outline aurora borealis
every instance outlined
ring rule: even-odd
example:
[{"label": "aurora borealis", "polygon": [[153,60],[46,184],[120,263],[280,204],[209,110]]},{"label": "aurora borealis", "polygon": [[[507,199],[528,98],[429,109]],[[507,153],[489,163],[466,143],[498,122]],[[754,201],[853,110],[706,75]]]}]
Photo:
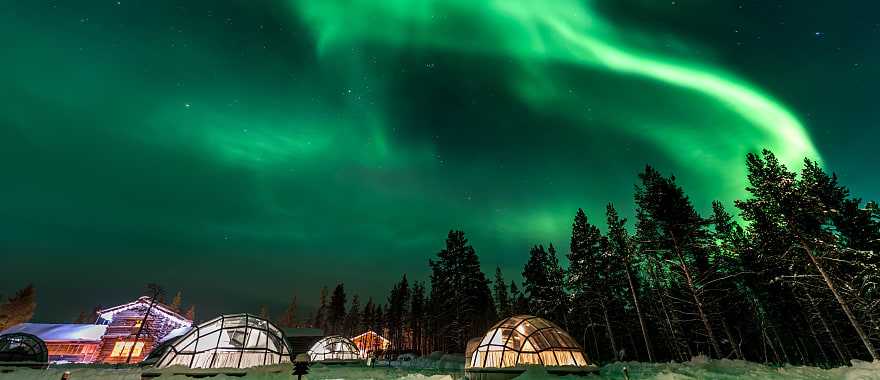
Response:
[{"label": "aurora borealis", "polygon": [[147,282],[158,282],[198,305],[200,313],[253,311],[263,303],[276,310],[294,293],[308,306],[322,286],[344,281],[350,292],[380,298],[400,273],[427,280],[427,259],[439,249],[449,228],[466,230],[487,271],[499,265],[512,276],[519,272],[531,244],[551,242],[565,250],[572,217],[579,206],[597,220],[608,201],[630,214],[636,173],[648,163],[676,176],[700,208],[717,198],[728,204],[744,194],[744,154],[767,147],[795,167],[805,155],[820,160],[859,195],[879,199],[875,151],[880,131],[874,98],[880,73],[880,23],[861,7],[827,4],[803,7],[796,1],[765,2],[524,0],[118,1],[16,1],[0,10],[0,31],[4,47],[0,87],[0,167],[4,174],[0,211],[1,294],[34,281],[41,297],[37,319],[65,320],[95,305],[127,300]]}]

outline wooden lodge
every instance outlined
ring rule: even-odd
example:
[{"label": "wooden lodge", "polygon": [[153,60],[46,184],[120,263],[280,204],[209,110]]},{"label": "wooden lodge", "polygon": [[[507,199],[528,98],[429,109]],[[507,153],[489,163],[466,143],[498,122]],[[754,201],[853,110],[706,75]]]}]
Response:
[{"label": "wooden lodge", "polygon": [[90,324],[51,324],[23,323],[9,328],[0,333],[4,335],[8,334],[23,333],[36,336],[44,341],[48,352],[48,361],[58,363],[91,363],[95,362],[102,343],[101,339],[106,330],[106,326]]},{"label": "wooden lodge", "polygon": [[132,302],[98,311],[95,324],[49,324],[25,323],[11,327],[0,334],[19,332],[32,334],[46,342],[50,362],[93,363],[137,363],[144,359],[154,347],[169,337],[178,334],[192,326],[192,322],[169,307],[159,302],[152,302],[151,297],[141,297]]},{"label": "wooden lodge", "polygon": [[390,346],[390,341],[374,331],[370,330],[351,339],[360,352],[362,357],[366,357],[375,351],[382,351],[387,350]]},{"label": "wooden lodge", "polygon": [[[107,330],[102,339],[102,345],[96,361],[103,363],[137,363],[144,359],[154,347],[173,330],[184,327],[192,326],[192,322],[162,303],[152,302],[150,297],[144,296],[130,303],[98,311],[98,317],[96,324],[107,325]],[[145,317],[149,310],[149,317]]]}]

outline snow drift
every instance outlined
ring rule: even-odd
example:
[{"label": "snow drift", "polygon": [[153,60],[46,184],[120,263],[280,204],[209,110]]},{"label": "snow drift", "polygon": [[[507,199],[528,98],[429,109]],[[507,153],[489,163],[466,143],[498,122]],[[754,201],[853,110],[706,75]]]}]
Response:
[{"label": "snow drift", "polygon": [[[772,380],[880,380],[880,362],[853,361],[852,366],[827,369],[813,367],[793,366],[776,367],[736,360],[714,360],[698,357],[683,363],[651,363],[629,362],[608,364],[602,367],[599,376],[603,379],[623,380],[623,367],[627,367],[631,380],[675,380],[708,379],[730,380],[737,379]],[[438,364],[426,357],[412,360],[428,368],[404,368],[386,367],[372,368],[353,366],[334,366],[314,365],[305,379],[310,380],[459,380],[465,375],[461,369],[442,369],[452,367],[450,358]],[[71,380],[140,380],[141,368],[118,369],[90,366],[58,366],[46,370],[18,369],[9,373],[0,373],[0,380],[59,380],[64,371],[71,371]],[[245,379],[260,380],[292,380],[290,365],[250,369]],[[539,367],[533,367],[514,380],[573,380],[579,378],[574,376],[558,377],[549,375]],[[180,372],[186,370],[179,368],[168,368],[160,380],[191,380],[187,377],[170,375],[175,371]],[[240,379],[221,375],[210,379],[219,380]]]}]

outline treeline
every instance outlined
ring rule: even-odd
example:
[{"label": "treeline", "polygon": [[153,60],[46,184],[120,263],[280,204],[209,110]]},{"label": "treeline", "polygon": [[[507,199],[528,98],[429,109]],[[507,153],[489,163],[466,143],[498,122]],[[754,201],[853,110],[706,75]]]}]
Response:
[{"label": "treeline", "polygon": [[630,227],[610,203],[603,218],[605,234],[579,209],[574,218],[567,267],[564,271],[557,263],[555,248],[534,247],[523,273],[530,311],[561,323],[581,342],[593,360],[686,360],[695,355],[767,362],[830,365],[848,363],[850,359],[879,359],[875,345],[880,336],[880,271],[880,211],[873,201],[865,205],[815,162],[807,159],[800,175],[783,166],[770,151],[747,156],[749,198],[734,202],[743,223],[739,223],[720,202],[713,202],[711,215],[700,215],[674,176],[665,176],[649,166],[641,173],[634,193],[635,221]]},{"label": "treeline", "polygon": [[874,201],[864,204],[815,162],[806,159],[800,175],[782,165],[770,151],[747,155],[748,198],[734,202],[743,223],[738,222],[719,201],[713,202],[711,215],[700,215],[674,176],[665,176],[649,166],[641,173],[634,193],[635,221],[630,227],[610,203],[603,218],[605,234],[579,209],[573,223],[567,270],[559,269],[554,248],[534,247],[523,274],[531,311],[562,323],[595,360],[686,360],[694,355],[768,362],[831,365],[846,363],[851,359],[879,359],[875,345],[880,336],[880,254],[880,211]]},{"label": "treeline", "polygon": [[739,219],[716,200],[709,215],[701,215],[673,176],[665,176],[650,166],[641,173],[634,193],[635,219],[632,223],[620,216],[614,205],[608,203],[605,214],[589,217],[581,209],[574,215],[566,269],[559,262],[559,254],[553,245],[532,247],[522,274],[522,290],[515,281],[506,282],[499,268],[491,282],[480,269],[479,259],[461,231],[450,231],[444,248],[429,263],[432,270],[429,287],[419,281],[411,285],[405,275],[391,290],[383,305],[370,299],[362,311],[356,297],[346,309],[344,287],[337,286],[328,302],[325,288],[319,312],[305,324],[321,327],[332,333],[355,333],[371,329],[386,335],[398,350],[462,352],[469,338],[479,336],[498,319],[523,312],[545,317],[568,329],[594,361],[632,360],[651,361],[686,360],[695,355],[766,362],[823,365],[847,364],[851,359],[880,360],[876,347],[880,342],[880,209],[875,202],[863,202],[813,161],[807,159],[800,174],[782,165],[770,151],[747,155],[748,198],[734,202]]},{"label": "treeline", "polygon": [[[462,352],[466,343],[470,338],[485,333],[486,329],[497,321],[500,315],[513,313],[514,309],[506,308],[500,312],[496,307],[489,281],[481,270],[478,256],[461,231],[450,231],[444,248],[429,263],[432,270],[430,288],[423,282],[410,282],[405,274],[392,287],[386,300],[375,301],[370,297],[362,308],[357,294],[347,303],[344,283],[337,284],[330,295],[327,287],[322,287],[318,309],[313,314],[301,319],[297,317],[297,301],[294,297],[284,313],[275,319],[281,327],[314,327],[323,329],[326,334],[354,336],[371,329],[389,339],[394,350],[427,353],[434,351]],[[528,313],[527,302],[523,294],[518,291],[515,283],[510,283],[511,294],[519,308],[516,312]],[[497,273],[498,280],[502,282],[499,269]],[[503,283],[506,298],[507,285]]]}]

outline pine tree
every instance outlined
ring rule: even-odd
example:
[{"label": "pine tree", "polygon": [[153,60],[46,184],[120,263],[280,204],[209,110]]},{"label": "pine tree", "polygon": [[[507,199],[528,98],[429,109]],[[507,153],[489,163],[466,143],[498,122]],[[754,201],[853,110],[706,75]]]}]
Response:
[{"label": "pine tree", "polygon": [[27,285],[26,287],[16,292],[14,296],[9,298],[6,303],[0,305],[0,330],[23,323],[27,322],[32,318],[37,306],[36,301],[36,291],[33,285]]},{"label": "pine tree", "polygon": [[529,313],[529,302],[525,295],[521,292],[517,286],[515,281],[510,281],[510,296],[512,301],[511,306],[511,310],[513,315],[520,315]]},{"label": "pine tree", "polygon": [[425,345],[423,341],[425,336],[425,321],[426,317],[425,312],[426,303],[425,296],[425,287],[423,282],[415,282],[412,288],[410,302],[409,313],[407,317],[407,327],[411,333],[412,339],[411,348],[417,352],[425,354],[424,349]]},{"label": "pine tree", "polygon": [[496,269],[494,287],[493,291],[495,304],[497,309],[497,313],[500,318],[506,318],[512,316],[512,307],[510,298],[508,294],[507,285],[504,280],[500,265]]},{"label": "pine tree", "polygon": [[431,299],[435,301],[432,307],[439,324],[437,333],[441,336],[441,349],[462,352],[469,338],[483,332],[497,318],[487,280],[484,273],[480,269],[480,263],[475,251],[469,244],[462,231],[450,231],[446,240],[446,247],[437,254],[437,260],[429,260],[432,269],[431,282]]},{"label": "pine tree", "polygon": [[164,287],[156,283],[147,283],[144,291],[144,295],[148,296],[155,299],[155,302],[165,303],[165,295],[166,293]]},{"label": "pine tree", "polygon": [[78,316],[74,322],[74,323],[79,324],[86,324],[92,322],[94,322],[94,318],[93,318],[87,313],[85,311],[81,311]]},{"label": "pine tree", "polygon": [[329,332],[328,327],[328,320],[327,316],[328,312],[328,290],[326,286],[322,286],[320,294],[319,306],[315,313],[314,312],[313,326],[322,330],[326,333],[325,334]]},{"label": "pine tree", "polygon": [[410,289],[406,274],[404,274],[401,281],[394,285],[388,297],[388,303],[385,309],[386,319],[387,326],[389,330],[389,338],[393,347],[400,349],[405,348],[405,319],[408,314],[408,309],[410,298]]},{"label": "pine tree", "polygon": [[364,307],[362,318],[362,324],[365,330],[372,330],[378,332],[376,325],[375,309],[375,305],[371,297],[370,297]]},{"label": "pine tree", "polygon": [[261,305],[260,308],[258,316],[264,319],[268,319],[269,317],[269,311],[267,306],[265,305]]},{"label": "pine tree", "polygon": [[297,302],[297,298],[295,295],[291,300],[284,313],[279,320],[280,327],[293,328],[298,327],[297,320],[297,311],[298,307]]},{"label": "pine tree", "polygon": [[358,295],[353,295],[346,317],[344,333],[345,336],[353,336],[362,332],[361,321],[362,317],[360,307],[360,300]]},{"label": "pine tree", "polygon": [[329,331],[329,334],[338,334],[342,332],[346,318],[346,308],[347,302],[344,288],[344,284],[340,283],[334,288],[330,301],[329,307],[327,311],[327,323]]},{"label": "pine tree", "polygon": [[640,288],[639,278],[634,274],[635,270],[633,266],[633,242],[625,228],[626,220],[619,217],[618,213],[613,204],[609,203],[606,208],[606,221],[608,229],[607,235],[609,252],[612,260],[617,260],[621,263],[626,279],[626,287],[629,292],[628,295],[631,299],[632,310],[634,311],[637,317],[641,334],[643,339],[645,350],[648,356],[649,361],[653,362],[655,358],[649,336],[650,336],[647,325],[646,316],[643,312],[639,296]]},{"label": "pine tree", "polygon": [[[605,295],[599,279],[599,264],[603,249],[601,233],[597,227],[589,223],[586,215],[582,209],[578,209],[572,225],[572,232],[568,257],[569,261],[567,284],[572,296],[572,323],[569,327],[569,331],[579,331],[585,347],[588,333],[595,349],[601,346],[598,344],[599,336],[595,330],[600,324],[594,321],[603,319],[600,305],[608,302],[599,299]],[[617,351],[612,335],[605,333],[610,339],[609,346],[614,356]],[[592,355],[594,359],[598,360],[601,353],[597,352]],[[605,328],[610,328],[609,323],[604,323]]]},{"label": "pine tree", "polygon": [[195,305],[190,305],[190,306],[186,312],[185,315],[186,318],[191,321],[195,321]]},{"label": "pine tree", "polygon": [[523,286],[529,300],[531,312],[536,315],[547,318],[565,326],[567,298],[564,288],[564,272],[558,264],[555,247],[551,244],[546,251],[542,245],[535,245],[530,252],[530,257],[523,270],[522,274],[524,279]]},{"label": "pine tree", "polygon": [[[749,154],[747,160],[750,199],[737,202],[737,206],[743,211],[743,218],[751,223],[750,229],[760,243],[774,242],[778,251],[787,252],[793,249],[801,253],[799,257],[792,257],[790,267],[798,271],[781,276],[802,276],[801,271],[814,271],[848,321],[869,356],[874,360],[880,360],[880,356],[855,313],[844,291],[848,286],[840,287],[841,283],[846,284],[845,276],[835,276],[834,260],[850,251],[840,248],[845,246],[833,226],[848,196],[848,190],[837,184],[836,176],[828,176],[814,161],[806,160],[800,180],[769,151],[764,150],[761,155]],[[788,277],[797,279],[799,290],[808,285],[798,277]],[[833,329],[828,329],[830,335],[834,336]]]},{"label": "pine tree", "polygon": [[176,312],[181,312],[182,296],[182,292],[178,291],[175,296],[174,296],[170,305],[169,304],[170,309]]},{"label": "pine tree", "polygon": [[[717,357],[722,354],[712,321],[712,299],[706,296],[703,286],[711,275],[709,255],[706,249],[709,245],[708,223],[698,214],[681,187],[676,184],[674,176],[667,178],[648,165],[640,175],[641,185],[637,187],[635,197],[638,218],[637,231],[640,240],[649,244],[642,249],[653,258],[657,276],[661,275],[666,278],[657,278],[656,284],[664,286],[664,295],[670,304],[679,304],[674,308],[679,311],[679,315],[672,318],[680,321],[691,319],[690,315],[694,315],[701,325],[685,329],[693,332],[700,331],[709,343],[708,352]],[[687,339],[686,347],[690,350],[692,343],[698,342],[698,335],[692,334]],[[666,314],[673,309],[664,306]],[[676,328],[671,326],[670,333],[675,333]]]}]

